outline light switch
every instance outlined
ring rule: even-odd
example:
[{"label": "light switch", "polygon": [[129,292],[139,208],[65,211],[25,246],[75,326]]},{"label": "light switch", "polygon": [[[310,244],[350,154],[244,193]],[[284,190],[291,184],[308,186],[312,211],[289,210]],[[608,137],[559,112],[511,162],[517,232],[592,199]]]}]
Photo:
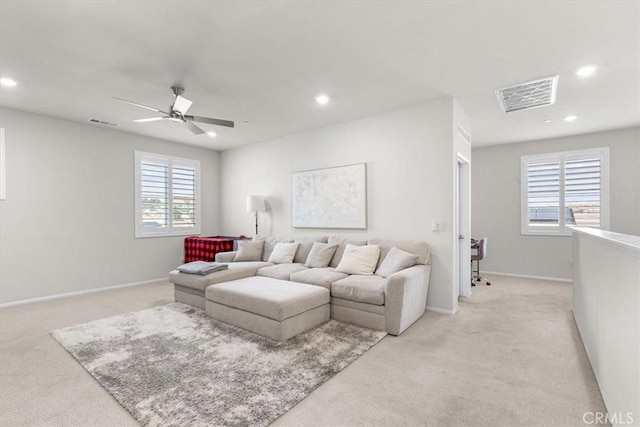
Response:
[{"label": "light switch", "polygon": [[441,231],[441,224],[440,222],[436,220],[432,220],[431,229],[433,231]]}]

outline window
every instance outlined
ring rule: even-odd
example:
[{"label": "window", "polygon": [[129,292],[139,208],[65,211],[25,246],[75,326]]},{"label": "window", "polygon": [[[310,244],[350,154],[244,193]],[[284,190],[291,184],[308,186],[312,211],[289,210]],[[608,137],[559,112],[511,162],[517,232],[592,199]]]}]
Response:
[{"label": "window", "polygon": [[609,148],[598,148],[590,150],[555,153],[522,157],[521,170],[522,177],[521,226],[521,234],[550,235],[571,235],[570,226],[609,229]]},{"label": "window", "polygon": [[200,234],[200,188],[199,161],[135,151],[135,182],[136,194],[135,217],[135,237],[153,237],[177,235]]}]

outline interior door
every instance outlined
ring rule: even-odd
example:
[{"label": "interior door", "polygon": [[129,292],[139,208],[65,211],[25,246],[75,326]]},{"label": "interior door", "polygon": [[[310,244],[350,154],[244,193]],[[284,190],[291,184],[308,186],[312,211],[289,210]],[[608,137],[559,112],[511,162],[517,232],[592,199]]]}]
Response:
[{"label": "interior door", "polygon": [[470,245],[470,179],[469,162],[462,156],[458,154],[456,181],[456,225],[456,244],[457,276],[458,281],[457,292],[458,296],[471,296],[471,275],[470,258],[471,254]]}]

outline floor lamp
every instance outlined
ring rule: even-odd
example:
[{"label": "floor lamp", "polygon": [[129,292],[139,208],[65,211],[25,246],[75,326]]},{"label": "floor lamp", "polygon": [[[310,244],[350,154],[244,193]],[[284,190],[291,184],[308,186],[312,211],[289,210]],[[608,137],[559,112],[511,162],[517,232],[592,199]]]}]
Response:
[{"label": "floor lamp", "polygon": [[259,212],[263,212],[267,210],[266,209],[264,198],[261,196],[255,195],[247,196],[246,202],[247,206],[247,212],[253,212],[255,216],[255,220],[256,236],[258,235],[258,224]]}]

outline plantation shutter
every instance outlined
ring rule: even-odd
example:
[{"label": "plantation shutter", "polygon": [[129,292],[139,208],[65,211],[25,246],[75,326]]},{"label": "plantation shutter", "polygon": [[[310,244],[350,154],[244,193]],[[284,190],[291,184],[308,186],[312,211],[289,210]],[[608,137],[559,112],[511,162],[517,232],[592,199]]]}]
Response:
[{"label": "plantation shutter", "polygon": [[545,161],[541,162],[532,162],[527,164],[527,181],[528,189],[527,193],[528,219],[529,224],[536,224],[548,226],[558,226],[560,219],[560,163],[557,161]]},{"label": "plantation shutter", "polygon": [[172,205],[173,217],[173,227],[191,227],[195,226],[196,220],[195,197],[196,199],[196,169],[192,166],[186,165],[174,164],[172,169],[173,185]]},{"label": "plantation shutter", "polygon": [[140,167],[141,173],[141,214],[138,219],[143,229],[150,229],[165,228],[169,226],[169,165],[163,160],[143,160]]},{"label": "plantation shutter", "polygon": [[156,236],[200,234],[199,196],[199,162],[197,161],[135,151],[136,167],[136,237],[152,237]]},{"label": "plantation shutter", "polygon": [[567,159],[565,162],[565,202],[567,209],[573,214],[575,225],[582,227],[592,227],[599,228],[601,224],[601,159],[597,157],[573,160]]},{"label": "plantation shutter", "polygon": [[601,228],[607,229],[609,220],[608,163],[609,149],[604,148],[529,156],[522,156],[522,234],[551,234],[570,235],[570,226]]}]

